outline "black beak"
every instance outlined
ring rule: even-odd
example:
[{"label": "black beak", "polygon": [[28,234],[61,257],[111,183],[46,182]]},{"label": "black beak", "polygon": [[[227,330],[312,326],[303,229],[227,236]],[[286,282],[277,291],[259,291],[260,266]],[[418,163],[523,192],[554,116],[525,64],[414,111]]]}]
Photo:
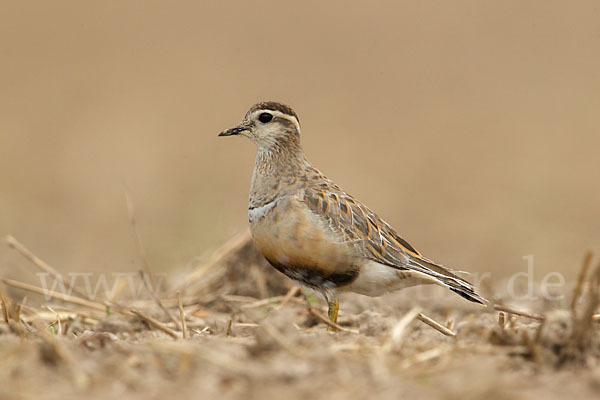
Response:
[{"label": "black beak", "polygon": [[236,127],[225,130],[219,133],[218,136],[228,136],[237,135],[246,130],[248,130],[245,128],[240,126],[236,126]]}]

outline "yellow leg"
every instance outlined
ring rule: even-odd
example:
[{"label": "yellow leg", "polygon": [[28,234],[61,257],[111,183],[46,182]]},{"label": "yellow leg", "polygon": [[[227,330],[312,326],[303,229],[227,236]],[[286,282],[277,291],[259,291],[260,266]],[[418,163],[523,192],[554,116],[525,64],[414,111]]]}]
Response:
[{"label": "yellow leg", "polygon": [[[331,322],[336,323],[337,323],[337,320],[339,308],[339,302],[337,299],[330,301],[328,303],[328,315]],[[337,331],[336,330],[336,329],[330,326],[328,326],[328,331],[333,332]]]}]

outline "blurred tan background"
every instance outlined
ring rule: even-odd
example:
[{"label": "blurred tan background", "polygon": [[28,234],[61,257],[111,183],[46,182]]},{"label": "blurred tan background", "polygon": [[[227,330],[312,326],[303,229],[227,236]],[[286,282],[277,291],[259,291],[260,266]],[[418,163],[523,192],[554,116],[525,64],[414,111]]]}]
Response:
[{"label": "blurred tan background", "polygon": [[[305,152],[325,173],[380,214],[425,255],[441,262],[500,277],[527,268],[523,256],[534,254],[537,280],[554,269],[574,277],[586,249],[600,250],[600,158],[600,6],[594,1],[399,2],[278,2],[118,1],[90,2],[58,1],[0,2],[0,235],[12,234],[61,271],[138,270],[139,263],[127,217],[123,186],[127,184],[136,207],[139,227],[153,270],[162,271],[185,266],[192,257],[205,254],[247,225],[246,204],[255,150],[253,144],[236,138],[217,138],[216,133],[237,123],[251,104],[265,99],[289,103],[300,115]],[[0,249],[0,273],[13,276],[27,263],[3,245]]]}]

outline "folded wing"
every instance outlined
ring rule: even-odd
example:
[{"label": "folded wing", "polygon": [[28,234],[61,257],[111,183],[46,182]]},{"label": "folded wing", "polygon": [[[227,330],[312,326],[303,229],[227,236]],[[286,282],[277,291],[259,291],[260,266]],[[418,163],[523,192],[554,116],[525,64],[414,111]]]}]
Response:
[{"label": "folded wing", "polygon": [[323,181],[314,188],[305,188],[303,195],[304,201],[314,213],[325,218],[329,226],[334,232],[341,233],[348,245],[354,247],[357,255],[399,270],[408,270],[417,272],[424,278],[447,288],[469,300],[481,304],[485,304],[485,299],[478,294],[472,284],[457,275],[450,269],[425,258],[412,246],[395,232],[393,228],[369,209],[330,181]]}]

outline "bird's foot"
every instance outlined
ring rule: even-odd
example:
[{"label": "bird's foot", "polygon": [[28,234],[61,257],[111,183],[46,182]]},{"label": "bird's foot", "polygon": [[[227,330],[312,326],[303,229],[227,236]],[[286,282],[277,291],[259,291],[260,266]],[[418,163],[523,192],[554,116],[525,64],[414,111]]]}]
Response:
[{"label": "bird's foot", "polygon": [[[336,298],[335,300],[328,302],[328,314],[330,321],[336,324],[337,324],[337,320],[339,308],[339,302]],[[331,326],[328,326],[328,331],[331,332],[335,332],[337,329]]]}]

